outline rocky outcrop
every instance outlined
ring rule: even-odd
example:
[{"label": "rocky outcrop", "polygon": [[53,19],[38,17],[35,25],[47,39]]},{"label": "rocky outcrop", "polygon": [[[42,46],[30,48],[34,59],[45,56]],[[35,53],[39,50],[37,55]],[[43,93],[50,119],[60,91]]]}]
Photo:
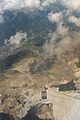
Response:
[{"label": "rocky outcrop", "polygon": [[59,85],[59,91],[65,91],[76,90],[75,84],[74,81],[72,81],[68,82],[69,83]]},{"label": "rocky outcrop", "polygon": [[35,108],[35,120],[54,120],[53,115],[53,104],[51,103],[47,104],[38,104]]},{"label": "rocky outcrop", "polygon": [[53,104],[51,103],[46,103],[48,104],[44,103],[40,103],[30,109],[28,113],[22,120],[55,120],[53,116]]}]

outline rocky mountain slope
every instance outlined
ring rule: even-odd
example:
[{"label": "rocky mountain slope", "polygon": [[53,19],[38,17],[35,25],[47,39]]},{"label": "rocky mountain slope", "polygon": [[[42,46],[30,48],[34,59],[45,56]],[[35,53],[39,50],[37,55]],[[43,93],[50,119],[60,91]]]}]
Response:
[{"label": "rocky mountain slope", "polygon": [[[80,92],[79,94],[80,88],[80,8],[80,4],[79,0],[69,2],[62,0],[22,0],[24,1],[18,0],[19,1],[13,0],[1,0],[0,3],[0,119],[3,120],[7,119],[14,120],[25,120],[31,109],[35,107],[37,114],[37,119],[42,119],[42,116],[49,115],[47,119],[64,120],[80,120],[79,108],[80,110]],[[49,109],[49,102],[52,106],[51,110],[53,117],[50,116]],[[43,93],[47,92],[45,97],[40,96],[43,90]],[[42,114],[42,109],[45,112]],[[46,106],[48,110],[45,111]],[[46,97],[48,99],[42,99]],[[41,116],[39,115],[41,111]],[[40,109],[37,108],[42,108]]]},{"label": "rocky mountain slope", "polygon": [[[40,103],[49,102],[53,103],[53,105],[54,113],[53,111],[54,117],[58,120],[62,120],[60,119],[66,120],[69,113],[65,113],[66,108],[68,112],[67,104],[71,105],[75,99],[75,104],[77,104],[77,94],[75,90],[73,89],[69,91],[67,87],[66,90],[67,91],[69,92],[59,92],[59,85],[63,85],[69,83],[67,82],[73,81],[75,85],[76,90],[79,90],[80,88],[80,79],[79,81],[80,74],[80,70],[78,66],[77,66],[79,63],[79,59],[77,58],[72,60],[68,62],[67,63],[64,59],[61,61],[56,60],[56,58],[49,59],[45,59],[42,57],[36,54],[36,55],[31,53],[31,54],[28,55],[28,57],[26,56],[13,64],[12,65],[8,70],[4,70],[0,75],[0,110],[1,114],[3,112],[14,116],[14,119],[18,120],[19,119],[21,120],[27,113],[31,106],[33,106],[40,102]],[[41,100],[41,92],[44,87],[44,86],[48,86],[48,97],[47,101],[45,101]],[[64,100],[67,99],[66,103],[62,106],[62,111],[64,111],[64,114],[63,117],[61,117],[63,113],[59,113],[61,112],[58,104],[62,104],[62,101],[66,101]],[[80,117],[74,110],[75,113],[70,116],[74,118],[72,119],[74,120],[76,115],[79,119]],[[58,101],[57,107],[54,105],[56,105],[55,101]],[[73,110],[74,109],[71,109],[70,114]],[[79,100],[79,94],[78,96],[78,102]],[[69,118],[67,119],[71,119],[69,114]],[[54,89],[58,89],[58,91],[57,91]],[[78,103],[78,108],[79,106],[79,101]],[[58,97],[59,95],[59,99]],[[71,97],[71,101],[70,99]]]}]

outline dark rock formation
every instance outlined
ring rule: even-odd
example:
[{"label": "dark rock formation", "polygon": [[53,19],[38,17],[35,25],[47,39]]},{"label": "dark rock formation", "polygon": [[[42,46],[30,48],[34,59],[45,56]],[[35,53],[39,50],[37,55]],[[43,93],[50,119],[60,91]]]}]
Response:
[{"label": "dark rock formation", "polygon": [[74,81],[70,81],[72,82],[67,82],[69,83],[59,85],[59,91],[65,91],[76,90],[76,89]]},{"label": "dark rock formation", "polygon": [[11,115],[3,113],[0,113],[0,120],[14,120],[14,119]]},{"label": "dark rock formation", "polygon": [[51,103],[45,104],[44,102],[43,104],[41,103],[39,104],[38,104],[30,109],[27,115],[23,118],[21,119],[24,120],[55,120],[53,116],[53,104]]}]

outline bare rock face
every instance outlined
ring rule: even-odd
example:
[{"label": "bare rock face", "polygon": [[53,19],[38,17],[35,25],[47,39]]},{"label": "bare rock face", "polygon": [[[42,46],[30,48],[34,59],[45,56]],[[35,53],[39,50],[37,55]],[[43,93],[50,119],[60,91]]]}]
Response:
[{"label": "bare rock face", "polygon": [[40,103],[30,109],[28,113],[22,120],[55,120],[53,116],[53,104],[51,103],[46,103],[48,104],[44,103]]},{"label": "bare rock face", "polygon": [[53,115],[53,104],[51,103],[47,104],[38,104],[35,108],[35,117],[36,119],[34,120],[54,120]]}]

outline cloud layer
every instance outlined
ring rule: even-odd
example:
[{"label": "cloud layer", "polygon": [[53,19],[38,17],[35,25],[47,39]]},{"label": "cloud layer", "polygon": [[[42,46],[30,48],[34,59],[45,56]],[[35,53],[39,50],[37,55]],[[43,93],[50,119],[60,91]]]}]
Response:
[{"label": "cloud layer", "polygon": [[[66,27],[64,20],[64,16],[68,17],[67,18],[67,22],[73,23],[77,26],[75,27],[80,27],[80,18],[78,18],[74,16],[71,15],[71,13],[69,14],[66,13],[70,11],[63,11],[61,12],[54,12],[56,13],[50,12],[48,15],[49,22],[50,20],[52,23],[56,22],[57,27],[55,32],[51,32],[53,33],[49,34],[49,38],[46,42],[43,47],[44,53],[46,57],[54,57],[52,56],[57,55],[58,59],[59,59],[64,56],[69,54],[72,53],[77,46],[79,43],[80,45],[80,32],[77,32],[76,29],[74,33],[74,31],[70,31],[70,26],[67,25]],[[66,0],[64,1],[68,2]]]},{"label": "cloud layer", "polygon": [[73,55],[74,52],[77,47],[78,49],[78,47],[80,43],[80,32],[75,32],[69,33],[67,29],[65,29],[67,32],[67,34],[65,34],[65,33],[61,35],[61,34],[64,29],[63,27],[62,28],[61,33],[60,31],[58,32],[56,31],[55,33],[51,33],[49,36],[50,39],[46,41],[46,42],[43,47],[45,57],[48,58],[50,58],[54,56],[55,54],[57,56],[58,60],[62,58],[64,58],[68,59],[69,56],[67,55]]},{"label": "cloud layer", "polygon": [[1,13],[6,10],[14,10],[21,9],[26,7],[35,8],[40,6],[40,1],[38,0],[2,0],[4,1],[0,2],[0,11]]},{"label": "cloud layer", "polygon": [[80,0],[61,0],[62,4],[71,9],[76,10],[80,10]]},{"label": "cloud layer", "polygon": [[7,45],[14,47],[12,48],[16,48],[20,47],[21,43],[22,42],[26,40],[27,42],[27,34],[26,33],[18,32],[14,35],[16,36],[11,36],[9,40],[5,40],[5,44],[9,44]]},{"label": "cloud layer", "polygon": [[62,12],[56,13],[55,13],[52,12],[48,14],[48,18],[50,22],[51,20],[52,24],[54,22],[59,23],[57,22],[61,21],[63,16],[62,17]]},{"label": "cloud layer", "polygon": [[[50,39],[46,41],[46,42],[43,47],[44,52],[46,55],[53,56],[55,54],[57,54],[58,58],[62,55],[71,51],[72,52],[74,47],[79,43],[80,43],[80,32],[78,31],[79,32],[70,31],[70,26],[67,24],[65,23],[73,23],[77,26],[75,27],[80,27],[80,17],[76,17],[74,14],[74,10],[75,11],[80,13],[80,0],[41,0],[43,1],[39,0],[2,0],[4,1],[0,2],[0,23],[4,23],[4,19],[2,15],[3,12],[7,10],[19,10],[23,8],[28,8],[32,9],[37,8],[37,9],[46,10],[45,7],[47,8],[52,4],[57,3],[57,5],[62,4],[64,6],[64,10],[57,11],[55,8],[55,11],[53,6],[53,10],[51,9],[52,11],[46,15],[46,19],[48,18],[49,21],[53,23],[56,23],[57,28],[56,28],[55,32],[49,33],[49,37]],[[16,33],[16,35],[11,37],[8,42],[12,45],[18,47],[20,45],[23,38],[26,39],[27,35],[24,33]],[[42,8],[44,9],[41,9]],[[68,22],[65,22],[66,21]]]},{"label": "cloud layer", "polygon": [[42,6],[44,6],[45,7],[50,5],[51,4],[55,3],[57,1],[55,0],[44,0],[42,4]]},{"label": "cloud layer", "polygon": [[74,16],[70,16],[69,18],[69,22],[73,23],[78,27],[80,27],[80,18],[78,18]]},{"label": "cloud layer", "polygon": [[40,9],[42,7],[46,7],[50,5],[51,4],[53,4],[57,2],[57,3],[61,4],[67,8],[69,9],[76,10],[80,11],[80,0],[42,0],[44,1],[38,0],[1,0],[0,3],[0,13],[1,13],[5,10],[15,10],[25,8],[27,7],[32,8],[36,8]]}]

